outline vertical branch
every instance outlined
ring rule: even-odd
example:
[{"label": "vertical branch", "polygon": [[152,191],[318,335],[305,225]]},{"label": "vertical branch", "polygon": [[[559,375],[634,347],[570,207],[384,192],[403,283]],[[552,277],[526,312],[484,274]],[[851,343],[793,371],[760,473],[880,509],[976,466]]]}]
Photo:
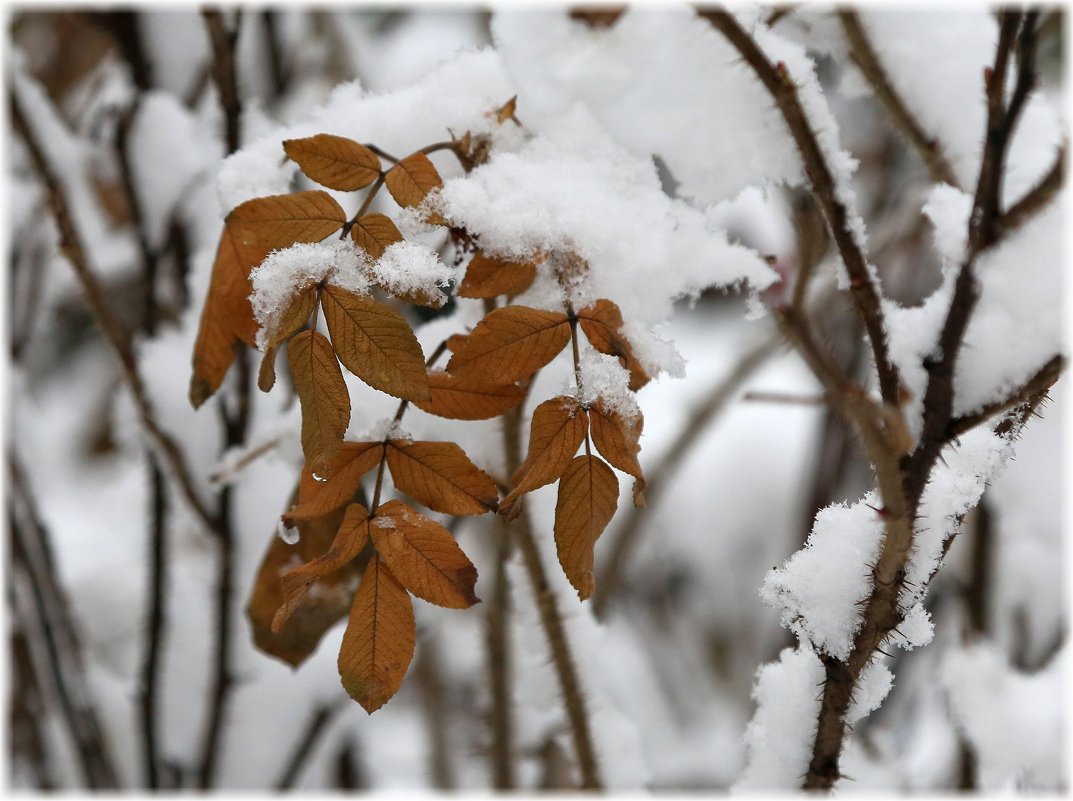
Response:
[{"label": "vertical branch", "polygon": [[429,764],[431,785],[438,791],[456,790],[456,783],[451,755],[447,708],[438,640],[432,635],[424,640],[416,661],[415,670],[429,732]]},{"label": "vertical branch", "polygon": [[[213,688],[210,694],[207,725],[199,762],[198,787],[204,790],[213,786],[221,749],[220,744],[225,714],[234,680],[231,665],[231,610],[234,593],[235,550],[236,542],[233,517],[234,487],[227,485],[220,491],[217,514],[220,524],[216,532],[220,550],[218,565],[214,653],[213,660]],[[217,86],[225,118],[226,149],[229,154],[238,149],[241,139],[241,104],[238,92],[236,70],[236,45],[242,13],[237,10],[234,27],[229,32],[226,28],[220,11],[206,9],[202,11],[213,54],[212,74]],[[229,411],[225,399],[220,398],[218,405],[225,432],[223,450],[244,444],[249,423],[250,399],[250,365],[247,351],[241,350],[236,355],[236,391],[235,408]]]},{"label": "vertical branch", "polygon": [[292,789],[297,779],[310,756],[331,723],[342,710],[344,704],[324,704],[317,708],[309,718],[282,770],[279,777],[274,784],[274,790],[281,791]]},{"label": "vertical branch", "polygon": [[29,600],[22,602],[16,590],[15,596],[18,603],[20,619],[33,621],[40,632],[39,640],[43,643],[47,668],[38,672],[50,675],[58,701],[60,715],[75,746],[81,771],[87,786],[92,789],[117,789],[119,783],[108,743],[103,734],[86,676],[77,629],[71,617],[65,594],[55,572],[49,535],[41,521],[25,475],[14,453],[9,451],[8,461],[12,490],[12,557],[15,568],[25,576],[29,589]]}]

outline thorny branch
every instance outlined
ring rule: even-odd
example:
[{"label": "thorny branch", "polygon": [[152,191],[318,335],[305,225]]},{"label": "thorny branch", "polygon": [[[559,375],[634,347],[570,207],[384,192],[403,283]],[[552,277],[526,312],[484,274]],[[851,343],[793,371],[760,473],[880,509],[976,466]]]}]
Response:
[{"label": "thorny branch", "polygon": [[900,380],[897,369],[889,355],[879,292],[874,282],[864,253],[851,232],[848,210],[839,198],[834,177],[798,97],[796,85],[784,69],[772,64],[756,42],[728,12],[698,10],[698,14],[719,30],[753,70],[774,99],[797,146],[813,191],[827,221],[831,234],[850,279],[853,298],[864,321],[876,364],[882,399],[887,404],[898,407]]}]

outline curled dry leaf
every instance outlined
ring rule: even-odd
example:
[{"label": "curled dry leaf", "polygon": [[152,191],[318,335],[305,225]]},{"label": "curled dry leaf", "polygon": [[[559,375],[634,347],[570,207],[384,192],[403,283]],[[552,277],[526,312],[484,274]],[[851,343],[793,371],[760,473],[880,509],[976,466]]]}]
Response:
[{"label": "curled dry leaf", "polygon": [[508,515],[520,496],[560,479],[584,439],[588,429],[588,416],[574,397],[560,396],[544,402],[535,408],[530,429],[529,446],[526,458],[512,478],[515,488],[500,502],[500,512]]},{"label": "curled dry leaf", "polygon": [[322,292],[322,303],[328,328],[341,362],[355,375],[374,388],[396,397],[414,401],[427,399],[429,395],[426,369],[421,348],[409,325],[399,313],[368,297],[329,285]]},{"label": "curled dry leaf", "polygon": [[623,320],[620,310],[616,304],[606,299],[601,299],[577,313],[578,320],[591,345],[598,351],[604,354],[617,356],[624,367],[630,371],[629,389],[636,391],[652,380],[638,360],[629,342],[621,332]]},{"label": "curled dry leaf", "polygon": [[[273,535],[257,574],[246,609],[255,646],[262,651],[295,667],[311,655],[327,630],[348,613],[353,597],[353,587],[363,567],[360,559],[348,563],[336,571],[319,579],[317,592],[305,595],[296,605],[279,631],[272,631],[271,622],[284,601],[281,575],[294,564],[311,561],[327,551],[344,518],[344,509],[340,508],[322,518],[299,521],[300,541],[292,546]],[[305,498],[300,490],[295,494],[299,503]]]},{"label": "curled dry leaf", "polygon": [[208,292],[201,316],[192,359],[193,369],[189,391],[190,402],[196,409],[218,389],[235,357],[235,347],[241,342],[253,348],[258,328],[249,300],[252,289],[249,277],[250,270],[260,263],[268,253],[268,249],[244,244],[236,235],[232,227],[225,225],[221,235],[211,275]]},{"label": "curled dry leaf", "polygon": [[645,482],[637,456],[640,450],[639,440],[643,426],[643,418],[639,412],[635,417],[627,418],[617,412],[610,410],[601,399],[589,408],[590,429],[593,442],[599,452],[611,465],[635,478],[633,493],[634,505],[640,508],[645,506],[644,492]]},{"label": "curled dry leaf", "polygon": [[476,569],[446,528],[399,501],[393,499],[378,508],[369,525],[370,535],[378,554],[401,584],[412,594],[430,603],[449,608],[467,608],[479,602],[474,590],[477,577]]},{"label": "curled dry leaf", "polygon": [[458,289],[459,296],[469,298],[490,298],[502,295],[513,296],[522,292],[532,284],[536,274],[536,265],[532,262],[514,262],[492,258],[477,252],[469,263],[465,276]]},{"label": "curled dry leaf", "polygon": [[301,438],[306,461],[314,471],[326,470],[338,451],[350,419],[350,398],[331,343],[320,332],[304,331],[294,336],[288,343],[288,356],[294,384],[300,400],[302,413],[302,427]]},{"label": "curled dry leaf", "polygon": [[338,452],[326,471],[327,477],[324,481],[314,481],[311,489],[299,503],[282,516],[284,524],[290,526],[299,521],[323,516],[350,502],[358,488],[364,474],[376,467],[383,456],[383,444],[379,442],[343,442]]},{"label": "curled dry leaf", "polygon": [[618,494],[618,482],[612,469],[596,456],[582,455],[572,461],[560,479],[555,515],[554,534],[558,557],[565,574],[578,593],[580,600],[587,600],[594,592],[594,548],[597,540],[613,516],[617,506]]},{"label": "curled dry leaf", "polygon": [[426,154],[417,152],[401,160],[386,173],[385,183],[392,196],[399,205],[405,207],[416,207],[423,201],[430,191],[443,185],[443,181],[435,167]]},{"label": "curled dry leaf", "polygon": [[355,596],[338,657],[338,668],[344,690],[370,714],[382,706],[397,692],[412,660],[415,642],[415,620],[410,595],[394,576],[381,558],[374,556],[369,562]]},{"label": "curled dry leaf", "polygon": [[494,386],[477,381],[462,379],[444,372],[435,372],[428,375],[430,396],[428,400],[414,403],[422,410],[434,415],[450,419],[471,420],[481,420],[496,417],[521,403],[526,394],[526,388],[513,384]]},{"label": "curled dry leaf", "polygon": [[402,235],[393,221],[385,215],[377,213],[360,217],[351,228],[351,235],[356,245],[366,251],[371,259],[377,260],[382,257],[387,247],[403,240]]},{"label": "curled dry leaf", "polygon": [[281,576],[283,602],[273,618],[271,627],[273,632],[279,633],[314,581],[338,570],[358,556],[369,540],[368,513],[364,506],[353,504],[347,508],[339,528],[328,550],[322,555],[304,564],[289,570]]},{"label": "curled dry leaf", "polygon": [[565,314],[534,309],[522,306],[507,306],[492,311],[478,323],[461,349],[454,354],[448,364],[447,371],[457,377],[498,385],[527,378],[554,359],[570,340],[570,326]]},{"label": "curled dry leaf", "polygon": [[283,146],[288,157],[298,164],[304,174],[314,181],[329,188],[342,191],[354,191],[368,186],[379,177],[381,168],[379,157],[366,146],[347,138],[322,133],[311,137],[284,141]]},{"label": "curled dry leaf", "polygon": [[491,477],[474,465],[458,445],[451,442],[415,442],[404,440],[391,440],[387,447],[387,462],[396,488],[436,511],[455,515],[481,514],[495,509],[498,501],[498,491]]},{"label": "curled dry leaf", "polygon": [[295,243],[318,242],[341,228],[346,219],[345,212],[331,196],[322,190],[309,191],[255,198],[241,204],[232,210],[227,217],[227,224],[233,228],[235,235],[242,244],[259,247],[268,250],[285,248]]},{"label": "curled dry leaf", "polygon": [[267,340],[258,376],[258,387],[264,392],[270,391],[275,381],[275,363],[277,348],[291,335],[304,326],[317,304],[317,290],[315,285],[310,285],[290,298],[279,319],[274,331],[268,332]]}]

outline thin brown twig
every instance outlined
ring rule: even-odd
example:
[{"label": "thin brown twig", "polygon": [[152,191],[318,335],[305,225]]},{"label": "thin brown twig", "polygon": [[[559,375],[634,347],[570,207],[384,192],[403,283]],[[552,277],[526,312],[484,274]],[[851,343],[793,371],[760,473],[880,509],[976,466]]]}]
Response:
[{"label": "thin brown twig", "polygon": [[958,187],[958,182],[937,138],[928,136],[901,96],[893,86],[870,41],[858,14],[852,10],[841,10],[837,13],[848,42],[850,57],[872,86],[877,98],[887,111],[896,128],[903,134],[923,160],[933,181]]},{"label": "thin brown twig", "polygon": [[1007,237],[1029,221],[1049,205],[1062,187],[1064,180],[1066,153],[1066,147],[1062,146],[1059,150],[1052,166],[1042,179],[1019,200],[1006,210],[996,222],[1001,237]]},{"label": "thin brown twig", "polygon": [[1028,381],[1005,398],[987,405],[975,412],[952,419],[947,427],[946,436],[948,442],[1003,413],[1030,401],[1041,393],[1047,391],[1058,379],[1064,367],[1064,357],[1057,354],[1039,369]]},{"label": "thin brown twig", "polygon": [[309,717],[291,753],[273,786],[276,791],[292,789],[303,768],[317,745],[332,722],[344,708],[344,703],[331,703],[318,706]]},{"label": "thin brown twig", "polygon": [[849,277],[852,295],[864,322],[873,353],[882,397],[885,403],[898,406],[900,381],[897,367],[890,357],[879,291],[873,280],[865,255],[852,233],[849,221],[849,212],[839,196],[834,177],[797,95],[797,87],[782,65],[773,65],[755,41],[728,12],[718,10],[698,10],[697,14],[718,29],[754,72],[774,99],[801,156],[805,171]]},{"label": "thin brown twig", "polygon": [[242,104],[236,77],[237,73],[235,59],[237,40],[241,24],[242,9],[236,9],[234,22],[230,31],[225,24],[222,11],[206,8],[201,11],[209,37],[213,55],[211,73],[218,90],[221,104],[225,115],[225,138],[227,153],[235,152],[241,145],[241,125]]}]

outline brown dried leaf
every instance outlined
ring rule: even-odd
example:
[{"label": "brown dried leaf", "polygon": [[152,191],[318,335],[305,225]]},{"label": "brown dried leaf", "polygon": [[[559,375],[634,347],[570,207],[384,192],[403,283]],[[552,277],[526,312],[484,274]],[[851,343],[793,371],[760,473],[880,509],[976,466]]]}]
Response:
[{"label": "brown dried leaf", "polygon": [[531,262],[514,262],[492,258],[477,252],[468,265],[465,276],[459,287],[458,296],[469,298],[489,298],[504,295],[513,296],[522,292],[532,284],[536,274],[536,265]]},{"label": "brown dried leaf", "polygon": [[401,207],[417,207],[432,189],[442,186],[443,181],[435,167],[426,154],[417,152],[400,161],[386,173],[385,183],[392,196]]},{"label": "brown dried leaf", "polygon": [[496,114],[497,122],[501,125],[511,118],[517,123],[515,115],[517,106],[517,94],[508,100],[504,105],[497,110]]},{"label": "brown dried leaf", "polygon": [[635,391],[647,384],[651,379],[637,359],[629,342],[622,334],[623,319],[620,310],[616,304],[606,299],[601,299],[578,312],[578,320],[591,345],[599,352],[619,357],[620,361],[631,373],[629,388]]},{"label": "brown dried leaf", "polygon": [[232,227],[238,240],[244,244],[269,250],[285,248],[297,242],[318,242],[341,228],[346,219],[345,212],[331,196],[322,190],[309,191],[255,198],[239,205],[229,213],[226,219],[228,225]]},{"label": "brown dried leaf", "polygon": [[342,191],[354,191],[368,186],[379,177],[381,166],[379,158],[374,152],[365,146],[348,138],[326,134],[318,134],[311,137],[284,141],[283,146],[287,156],[298,164],[304,174],[314,181],[329,188]]},{"label": "brown dried leaf", "polygon": [[344,518],[344,510],[340,508],[323,518],[299,522],[300,540],[296,545],[289,545],[273,535],[255,580],[246,609],[256,647],[268,654],[296,667],[312,654],[327,630],[347,614],[352,601],[354,584],[363,566],[360,559],[350,562],[338,570],[318,580],[318,591],[301,599],[279,632],[272,632],[271,621],[285,600],[280,575],[297,564],[315,559],[328,549]]},{"label": "brown dried leaf", "polygon": [[328,328],[340,360],[348,370],[374,388],[396,397],[414,401],[427,399],[429,395],[427,376],[422,350],[409,325],[399,313],[369,297],[356,294],[329,284],[323,291],[322,303]]},{"label": "brown dried leaf", "polygon": [[586,600],[594,592],[594,545],[613,516],[617,506],[618,494],[618,482],[612,469],[596,456],[583,455],[575,458],[564,472],[560,481],[555,513],[554,535],[559,560],[565,574],[578,593],[580,600]]},{"label": "brown dried leaf", "polygon": [[245,245],[240,241],[231,227],[225,226],[221,234],[193,353],[193,370],[189,392],[190,401],[196,409],[218,389],[235,357],[235,347],[240,342],[254,347],[258,327],[249,300],[252,289],[249,278],[250,270],[260,263],[268,253],[267,249]]},{"label": "brown dried leaf", "polygon": [[379,708],[397,692],[412,660],[415,642],[415,620],[410,596],[394,576],[381,558],[375,557],[370,560],[356,593],[338,657],[338,668],[344,689],[370,714]]},{"label": "brown dried leaf", "polygon": [[347,508],[342,521],[329,549],[320,556],[302,565],[287,571],[281,577],[283,602],[272,620],[271,628],[274,633],[280,632],[311,586],[316,580],[338,570],[355,558],[364,548],[369,539],[368,511],[362,505],[352,504]]},{"label": "brown dried leaf", "polygon": [[428,400],[414,403],[422,410],[434,415],[450,419],[479,420],[496,417],[521,403],[526,394],[525,388],[512,384],[493,386],[466,379],[461,379],[444,372],[435,372],[428,375],[431,396]]},{"label": "brown dried leaf", "polygon": [[498,493],[495,483],[486,473],[473,464],[462,449],[453,442],[415,442],[404,440],[393,440],[388,443],[387,462],[396,488],[436,511],[456,515],[481,514],[496,508]]},{"label": "brown dried leaf", "polygon": [[428,602],[447,608],[467,608],[479,602],[474,590],[477,577],[477,570],[446,528],[399,501],[393,500],[382,505],[370,521],[369,530],[377,552],[403,586],[414,595]]},{"label": "brown dried leaf", "polygon": [[637,456],[640,449],[639,440],[643,426],[643,416],[638,412],[637,417],[627,418],[619,413],[609,409],[602,401],[597,401],[589,410],[590,429],[593,442],[597,449],[612,466],[634,477],[633,499],[636,507],[641,508],[645,506],[644,492],[645,482]]},{"label": "brown dried leaf", "polygon": [[453,354],[461,350],[465,345],[468,340],[468,334],[452,334],[446,341],[446,346],[448,351]]},{"label": "brown dried leaf", "polygon": [[275,381],[275,362],[277,350],[280,344],[304,325],[315,308],[317,301],[316,285],[312,285],[293,296],[280,316],[274,332],[269,332],[258,376],[258,387],[264,392],[270,391]]},{"label": "brown dried leaf", "polygon": [[385,215],[377,213],[363,216],[357,220],[351,229],[351,234],[356,245],[365,250],[372,259],[376,260],[382,257],[387,247],[403,240],[402,235],[393,221]]},{"label": "brown dried leaf", "polygon": [[325,470],[338,451],[350,419],[350,398],[331,343],[320,333],[313,331],[303,331],[288,341],[288,356],[294,384],[300,400],[302,413],[302,444],[307,463],[315,470]]},{"label": "brown dried leaf", "polygon": [[283,515],[283,522],[289,526],[300,520],[321,517],[350,502],[358,488],[364,474],[376,467],[383,456],[383,444],[379,442],[343,442],[326,473],[328,477],[323,481],[313,480],[311,491],[305,493],[301,502]]},{"label": "brown dried leaf", "polygon": [[588,416],[575,398],[560,396],[544,402],[534,410],[530,431],[529,447],[526,459],[511,479],[515,486],[499,505],[500,513],[507,514],[522,495],[558,480],[584,440],[588,429]]},{"label": "brown dried leaf", "polygon": [[453,355],[447,366],[448,372],[455,376],[494,385],[499,385],[527,378],[554,359],[570,340],[570,327],[565,314],[534,309],[521,306],[507,306],[492,311],[480,321],[469,336],[464,347]]}]

